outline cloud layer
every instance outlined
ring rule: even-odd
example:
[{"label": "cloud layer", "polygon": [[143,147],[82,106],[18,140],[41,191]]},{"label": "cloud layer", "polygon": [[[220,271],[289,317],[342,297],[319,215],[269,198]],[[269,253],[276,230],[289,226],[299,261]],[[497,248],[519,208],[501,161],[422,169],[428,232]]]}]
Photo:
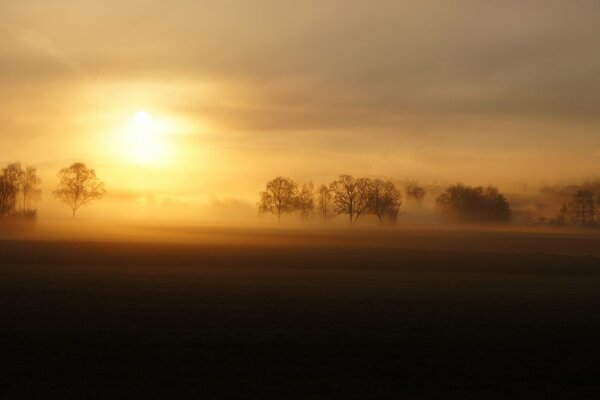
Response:
[{"label": "cloud layer", "polygon": [[[167,2],[74,0],[58,2],[35,0],[2,2],[0,6],[0,88],[5,97],[0,114],[0,160],[19,158],[59,160],[94,154],[87,142],[97,143],[95,133],[107,131],[118,107],[152,107],[189,121],[185,146],[204,146],[237,165],[226,165],[215,162],[233,187],[241,176],[254,184],[272,172],[274,164],[282,174],[298,174],[311,179],[328,178],[342,172],[385,174],[429,180],[499,181],[564,179],[599,172],[593,164],[599,155],[600,101],[600,25],[596,24],[600,6],[597,1],[413,1],[391,2],[335,1],[202,1],[182,0]],[[34,149],[64,142],[50,153]]]}]

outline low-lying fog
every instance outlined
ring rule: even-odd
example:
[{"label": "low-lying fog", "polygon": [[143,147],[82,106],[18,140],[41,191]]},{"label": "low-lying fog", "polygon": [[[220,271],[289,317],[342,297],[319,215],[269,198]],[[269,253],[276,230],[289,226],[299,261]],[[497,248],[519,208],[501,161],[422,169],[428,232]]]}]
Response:
[{"label": "low-lying fog", "polygon": [[83,241],[167,243],[186,245],[243,247],[249,246],[270,247],[305,247],[309,248],[332,247],[355,247],[476,251],[505,251],[600,255],[600,232],[593,230],[531,226],[503,225],[478,225],[399,223],[393,226],[380,226],[372,224],[351,227],[341,224],[262,223],[258,224],[210,224],[175,222],[109,222],[77,220],[71,221],[66,220],[48,221],[43,220],[32,225],[4,226],[0,233],[0,240]]}]

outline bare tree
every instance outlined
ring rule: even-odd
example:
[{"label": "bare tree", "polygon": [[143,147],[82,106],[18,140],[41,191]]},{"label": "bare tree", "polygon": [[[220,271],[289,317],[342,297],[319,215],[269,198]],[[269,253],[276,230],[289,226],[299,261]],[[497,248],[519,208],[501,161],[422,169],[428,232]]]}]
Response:
[{"label": "bare tree", "polygon": [[32,210],[33,203],[41,198],[41,191],[38,186],[40,185],[41,179],[37,175],[36,168],[32,167],[27,167],[23,172],[21,178],[21,185],[20,185],[22,200],[22,205],[23,211],[28,211]]},{"label": "bare tree", "polygon": [[13,210],[11,211],[15,212],[18,206],[18,202],[20,199],[19,192],[20,194],[22,175],[23,177],[23,172],[20,161],[8,164],[5,168],[2,169],[2,175],[4,178],[6,183],[14,188],[15,197]]},{"label": "bare tree", "polygon": [[299,212],[302,219],[307,219],[314,210],[314,186],[312,182],[302,184],[302,189],[296,198],[295,207]]},{"label": "bare tree", "polygon": [[368,201],[370,180],[367,178],[361,178],[355,179],[349,175],[342,175],[333,183],[334,191],[334,203],[336,212],[342,214],[348,214],[350,225],[354,225],[360,216],[368,210]]},{"label": "bare tree", "polygon": [[322,217],[326,222],[333,214],[333,198],[334,188],[323,184],[319,187],[318,194],[318,198],[317,207]]},{"label": "bare tree", "polygon": [[280,177],[277,177],[267,183],[265,191],[260,193],[259,212],[264,213],[271,213],[277,216],[279,222],[280,222],[282,213],[291,212],[294,210],[297,193],[297,184],[292,179]]},{"label": "bare tree", "polygon": [[16,203],[16,198],[17,190],[15,186],[11,180],[3,174],[0,177],[0,217],[4,217],[10,215],[15,211]]},{"label": "bare tree", "polygon": [[5,215],[11,215],[15,217],[35,219],[37,212],[31,207],[33,202],[40,197],[41,192],[38,187],[41,181],[37,176],[35,168],[31,167],[23,168],[19,162],[15,162],[2,169],[2,181],[0,191],[1,202],[0,209],[0,214]]},{"label": "bare tree", "polygon": [[21,180],[23,174],[23,170],[20,162],[16,162],[6,165],[8,166],[2,169],[2,175],[11,183],[15,186],[18,187]]},{"label": "bare tree", "polygon": [[74,219],[78,209],[94,200],[102,198],[106,192],[103,182],[98,179],[94,170],[87,168],[85,164],[81,163],[73,163],[70,167],[61,169],[58,174],[60,180],[58,189],[54,193],[55,196],[64,202],[71,208]]},{"label": "bare tree", "polygon": [[398,216],[400,207],[402,203],[402,195],[392,182],[388,180],[375,179],[370,182],[368,189],[368,208],[370,212],[377,216],[381,224],[385,217],[391,221],[395,221]]},{"label": "bare tree", "polygon": [[593,194],[590,190],[579,189],[574,195],[569,207],[571,211],[573,220],[576,224],[585,225],[593,225],[595,221],[598,211],[598,207]]},{"label": "bare tree", "polygon": [[418,202],[421,202],[424,198],[426,194],[426,190],[416,182],[414,181],[410,181],[405,184],[405,191],[407,198],[412,199]]}]

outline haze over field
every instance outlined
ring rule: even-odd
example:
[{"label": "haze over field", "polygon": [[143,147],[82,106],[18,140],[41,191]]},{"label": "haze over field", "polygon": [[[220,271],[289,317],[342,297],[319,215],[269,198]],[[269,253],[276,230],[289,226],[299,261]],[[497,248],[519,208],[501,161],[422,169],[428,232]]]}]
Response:
[{"label": "haze over field", "polygon": [[[64,217],[69,215],[50,194],[57,184],[56,171],[78,160],[93,166],[109,188],[107,197],[82,218],[191,219],[255,219],[257,194],[274,175],[290,176],[300,181],[329,182],[342,173],[418,180],[425,184],[494,184],[507,193],[534,192],[543,185],[578,183],[599,173],[597,161],[600,156],[600,102],[598,1],[577,1],[429,2],[409,1],[371,4],[355,1],[306,2],[178,1],[169,2],[68,0],[59,2],[11,0],[0,2],[0,163],[19,160],[39,168],[44,196],[38,208],[44,217]],[[141,135],[139,125],[147,126]]]},{"label": "haze over field", "polygon": [[599,0],[320,0],[0,0],[0,353],[5,370],[0,376],[0,397],[48,399],[357,399],[585,399],[598,397],[600,318],[600,4]]}]

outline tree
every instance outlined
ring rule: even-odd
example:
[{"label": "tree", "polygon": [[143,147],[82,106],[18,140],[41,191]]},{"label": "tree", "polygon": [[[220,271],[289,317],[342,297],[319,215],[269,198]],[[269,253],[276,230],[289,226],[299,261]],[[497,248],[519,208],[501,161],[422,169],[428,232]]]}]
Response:
[{"label": "tree", "polygon": [[333,214],[333,198],[334,188],[323,184],[319,187],[318,196],[317,207],[322,217],[326,222]]},{"label": "tree", "polygon": [[556,224],[560,225],[564,225],[567,224],[567,218],[569,213],[569,209],[567,205],[563,204],[560,209],[555,219]]},{"label": "tree", "polygon": [[0,216],[14,215],[16,213],[18,197],[23,171],[19,162],[15,162],[7,165],[6,167],[2,169],[2,173],[0,176]]},{"label": "tree", "polygon": [[598,211],[598,206],[594,198],[594,193],[588,190],[580,189],[575,192],[575,193],[569,206],[573,220],[576,224],[583,225],[593,225],[595,221]]},{"label": "tree", "polygon": [[348,214],[350,225],[354,225],[360,216],[368,210],[368,201],[370,180],[366,178],[355,179],[349,175],[342,175],[333,183],[334,193],[334,204],[336,212],[342,214]]},{"label": "tree", "polygon": [[17,190],[15,186],[9,178],[3,174],[0,177],[0,217],[5,217],[14,213],[16,205],[16,200]]},{"label": "tree", "polygon": [[420,202],[423,200],[426,194],[426,190],[416,182],[412,181],[409,182],[405,184],[405,191],[407,198]]},{"label": "tree", "polygon": [[36,169],[32,167],[23,168],[19,162],[15,162],[2,169],[0,188],[0,215],[5,216],[9,215],[22,218],[35,219],[37,212],[32,207],[32,203],[39,198],[41,192],[38,187],[41,181],[37,176]]},{"label": "tree", "polygon": [[297,193],[297,184],[292,179],[284,178],[279,176],[268,182],[267,182],[265,191],[260,193],[259,212],[264,213],[271,213],[277,216],[279,223],[283,213],[294,211]]},{"label": "tree", "polygon": [[511,215],[510,205],[505,197],[496,187],[489,186],[484,189],[483,205],[484,213],[483,211],[484,220],[502,222],[510,221]]},{"label": "tree", "polygon": [[54,195],[69,206],[72,211],[73,218],[75,218],[77,210],[83,206],[88,204],[94,200],[102,198],[106,193],[103,182],[98,179],[94,170],[87,168],[85,164],[81,163],[73,163],[70,167],[61,169],[58,174],[60,180],[58,189],[54,191]]},{"label": "tree", "polygon": [[511,215],[510,204],[502,194],[494,187],[471,187],[458,184],[448,187],[436,200],[436,206],[443,214],[459,221],[478,222],[505,222],[509,220]]},{"label": "tree", "polygon": [[18,205],[19,195],[20,189],[23,172],[20,162],[15,162],[10,164],[9,164],[4,168],[2,170],[2,175],[5,181],[5,184],[12,187],[14,192],[15,199],[14,200],[13,208],[10,213],[15,213]]},{"label": "tree", "polygon": [[41,179],[37,175],[37,170],[33,167],[27,167],[23,172],[21,178],[21,187],[22,205],[23,211],[31,211],[33,203],[41,198],[41,190],[37,187],[41,184]]},{"label": "tree", "polygon": [[16,162],[9,164],[2,170],[2,174],[8,182],[18,188],[20,184],[23,174],[23,170],[20,162]]},{"label": "tree", "polygon": [[387,180],[375,179],[370,181],[368,188],[368,211],[376,215],[380,223],[382,223],[385,217],[391,221],[395,221],[399,213],[399,210],[402,203],[402,195],[391,181]]},{"label": "tree", "polygon": [[297,196],[295,200],[295,209],[298,210],[302,219],[307,219],[314,210],[314,186],[312,182],[306,183],[308,184],[303,184],[300,192]]}]

